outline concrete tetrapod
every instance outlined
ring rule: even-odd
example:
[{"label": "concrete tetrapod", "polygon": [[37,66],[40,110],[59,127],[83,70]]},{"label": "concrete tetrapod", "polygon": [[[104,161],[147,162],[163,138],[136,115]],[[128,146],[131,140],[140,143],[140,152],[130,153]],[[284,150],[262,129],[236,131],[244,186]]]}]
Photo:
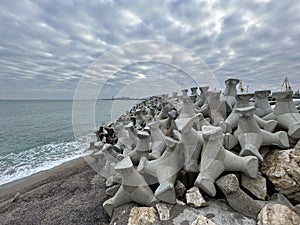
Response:
[{"label": "concrete tetrapod", "polygon": [[293,91],[284,91],[282,92],[273,92],[272,96],[276,98],[276,103],[273,114],[275,115],[279,125],[281,127],[288,130],[288,134],[291,138],[296,139],[296,140],[300,138],[300,115],[297,110],[294,104],[292,99],[293,93]]},{"label": "concrete tetrapod", "polygon": [[144,179],[142,175],[137,172],[128,156],[127,156],[122,160],[116,164],[115,169],[119,176],[122,177],[122,183],[120,187],[113,197],[107,200],[103,203],[103,207],[109,216],[112,216],[113,209],[117,207],[131,202],[135,202],[147,206],[155,206],[158,201],[155,197],[152,191]]},{"label": "concrete tetrapod", "polygon": [[242,156],[253,155],[257,157],[261,161],[263,161],[263,158],[259,151],[260,146],[267,145],[275,145],[281,148],[289,148],[289,142],[287,134],[285,131],[280,131],[273,133],[260,129],[255,119],[254,120],[254,116],[255,106],[248,106],[250,107],[236,108],[236,111],[240,114],[240,118],[238,126],[238,129],[234,132],[234,136],[238,137],[239,142],[242,148],[240,155]]},{"label": "concrete tetrapod", "polygon": [[171,109],[170,103],[166,101],[162,101],[161,103],[162,107],[160,112],[157,117],[158,120],[162,120],[168,118],[168,115],[167,114]]},{"label": "concrete tetrapod", "polygon": [[231,78],[229,80],[228,78],[225,82],[226,87],[224,93],[224,97],[226,102],[229,107],[229,112],[233,108],[236,103],[236,99],[237,91],[236,87],[240,80]]},{"label": "concrete tetrapod", "polygon": [[156,198],[167,203],[172,204],[176,204],[176,195],[174,187],[177,176],[178,171],[180,171],[183,165],[184,161],[183,149],[182,143],[178,142],[171,138],[167,137],[166,136],[165,140],[167,147],[165,151],[160,158],[156,159],[157,160],[148,161],[145,157],[141,158],[140,163],[137,169],[137,171],[143,174],[149,174],[157,178],[160,186],[156,189],[155,194]]},{"label": "concrete tetrapod", "polygon": [[250,156],[242,157],[235,154],[225,149],[222,144],[223,140],[223,133],[221,127],[206,126],[202,126],[202,133],[204,141],[203,149],[201,155],[200,168],[200,172],[195,182],[195,185],[208,194],[214,197],[216,193],[216,189],[214,185],[215,180],[225,171],[240,171],[244,173],[248,176],[253,178],[257,177],[258,167],[258,159],[254,156]]},{"label": "concrete tetrapod", "polygon": [[[202,147],[202,145],[203,141],[201,132],[197,131],[193,128],[194,122],[199,123],[199,117],[203,117],[204,116],[200,113],[190,118],[186,118],[186,119],[180,121],[176,120],[175,121],[177,127],[180,127],[179,131],[181,131],[179,138],[183,145],[184,157],[184,170],[188,172],[193,172],[197,173],[199,171],[198,164],[198,160]],[[174,130],[172,135],[176,136],[176,130]]]},{"label": "concrete tetrapod", "polygon": [[164,140],[165,140],[165,136],[159,127],[160,123],[160,121],[155,121],[148,124],[146,125],[150,128],[151,134],[151,152],[149,158],[152,159],[158,159],[166,148],[166,144]]},{"label": "concrete tetrapod", "polygon": [[129,154],[129,156],[133,164],[136,166],[138,165],[141,158],[142,157],[144,157],[149,158],[150,142],[150,134],[146,131],[138,131],[137,135],[138,137],[138,142],[134,150],[132,150]]},{"label": "concrete tetrapod", "polygon": [[205,104],[207,100],[206,95],[206,93],[209,88],[208,86],[202,86],[204,87],[199,87],[199,88],[201,91],[200,95],[198,99],[195,103],[196,108],[197,107],[201,107],[204,103]]},{"label": "concrete tetrapod", "polygon": [[127,123],[124,122],[117,124],[114,128],[117,134],[118,140],[116,144],[114,146],[119,149],[119,150],[123,152],[123,154],[128,154],[131,150],[133,147],[131,140],[130,142],[128,131],[124,128],[126,124]]},{"label": "concrete tetrapod", "polygon": [[[247,94],[237,94],[236,97],[237,103],[230,114],[226,119],[225,121],[220,123],[220,125],[224,131],[229,132],[227,133],[232,133],[232,130],[237,128],[239,119],[239,114],[240,113],[236,112],[236,108],[248,107],[250,106],[249,101],[254,95],[250,93],[245,93]],[[275,129],[278,123],[277,121],[273,120],[266,121],[262,119],[256,115],[254,115],[254,117],[259,126],[264,129],[271,132]]]},{"label": "concrete tetrapod", "polygon": [[272,93],[271,92],[270,90],[261,90],[259,91],[255,91],[255,106],[256,110],[255,113],[257,116],[262,117],[269,114],[273,112],[273,109],[272,109],[270,104],[268,100],[268,96]]},{"label": "concrete tetrapod", "polygon": [[204,113],[202,114],[207,115],[207,111],[208,111],[208,115],[211,117],[213,126],[217,126],[222,120],[223,122],[226,115],[226,104],[224,100],[225,99],[221,99],[221,91],[208,91],[206,92],[207,96],[207,104],[204,104],[201,108],[201,113]]},{"label": "concrete tetrapod", "polygon": [[191,97],[193,103],[195,103],[199,98],[199,96],[197,92],[198,88],[199,87],[192,87],[191,89],[191,93],[190,97]]},{"label": "concrete tetrapod", "polygon": [[130,123],[124,126],[125,130],[127,130],[130,143],[131,143],[130,145],[133,150],[136,146],[138,142],[137,132],[134,126],[134,124],[135,123],[131,122]]},{"label": "concrete tetrapod", "polygon": [[176,119],[177,115],[177,111],[173,109],[169,112],[168,113],[168,118],[163,120],[160,120],[160,124],[161,130],[162,130],[164,135],[167,136],[171,136],[173,130],[176,129],[177,129],[174,119]]},{"label": "concrete tetrapod", "polygon": [[102,176],[106,177],[110,177],[116,175],[116,172],[114,168],[115,164],[120,161],[119,153],[116,152],[111,144],[104,144],[103,148],[99,151],[91,156],[96,159],[97,159],[98,163],[103,164],[104,164],[100,172]]}]

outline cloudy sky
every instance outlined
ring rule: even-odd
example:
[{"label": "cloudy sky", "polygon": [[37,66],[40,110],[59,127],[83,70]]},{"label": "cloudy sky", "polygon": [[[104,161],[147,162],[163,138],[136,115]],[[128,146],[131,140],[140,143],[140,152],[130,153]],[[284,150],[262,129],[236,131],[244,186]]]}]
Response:
[{"label": "cloudy sky", "polygon": [[52,0],[20,1],[1,1],[0,19],[0,99],[72,99],[79,87],[86,90],[92,85],[97,86],[99,95],[106,96],[127,94],[131,92],[138,93],[138,87],[143,89],[151,87],[151,92],[158,93],[164,88],[168,92],[194,85],[206,85],[209,78],[223,89],[225,79],[232,77],[241,79],[245,88],[249,84],[249,91],[263,89],[280,90],[284,77],[287,76],[293,89],[300,89],[300,2],[296,0],[275,1],[267,0],[254,0],[246,1],[230,0],[226,1],[208,0],[180,1],[163,0],[139,1],[95,0]]}]

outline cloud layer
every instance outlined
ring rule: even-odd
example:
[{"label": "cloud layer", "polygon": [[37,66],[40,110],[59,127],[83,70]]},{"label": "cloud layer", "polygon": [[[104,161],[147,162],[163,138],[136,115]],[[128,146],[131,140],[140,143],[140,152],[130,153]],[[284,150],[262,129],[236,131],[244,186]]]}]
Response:
[{"label": "cloud layer", "polygon": [[[285,76],[289,78],[292,88],[296,90],[300,88],[299,72],[300,68],[300,3],[291,0],[279,1],[258,0],[254,1],[216,1],[122,1],[104,0],[78,1],[74,0],[28,1],[6,1],[2,3],[0,11],[0,99],[32,99],[47,98],[52,99],[73,98],[75,90],[80,80],[92,63],[112,49],[130,43],[143,40],[166,41],[183,47],[192,52],[203,60],[215,75],[221,87],[224,87],[224,82],[227,78],[234,77],[241,79],[245,86],[249,85],[249,91],[264,89],[279,90]],[[97,71],[95,82],[98,80],[105,81],[108,87],[116,87],[107,89],[107,96],[115,95],[116,91],[127,85],[152,79],[151,85],[155,86],[155,76],[170,80],[178,85],[178,89],[186,87],[190,84],[181,82],[184,72],[175,65],[167,65],[157,62],[149,62],[144,54],[145,60],[137,64],[129,64],[111,76],[103,71]],[[167,55],[162,53],[161,57],[169,57],[173,55],[171,48]],[[199,71],[199,76],[208,76],[203,71]],[[132,50],[128,49],[125,55],[130,54]],[[153,55],[158,53],[153,47]],[[116,63],[112,57],[111,64]]]}]

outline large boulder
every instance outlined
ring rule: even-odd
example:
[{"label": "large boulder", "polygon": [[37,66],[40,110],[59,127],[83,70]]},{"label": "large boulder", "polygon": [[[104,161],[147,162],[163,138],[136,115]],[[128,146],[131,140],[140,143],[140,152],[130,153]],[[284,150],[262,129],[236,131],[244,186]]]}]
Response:
[{"label": "large boulder", "polygon": [[300,150],[290,149],[288,150],[273,151],[267,154],[261,166],[261,172],[265,174],[274,185],[276,190],[281,193],[288,197],[293,203],[300,203]]},{"label": "large boulder", "polygon": [[300,223],[300,216],[298,215],[289,208],[287,206],[279,204],[267,204],[261,211],[258,216],[258,225],[299,225]]}]

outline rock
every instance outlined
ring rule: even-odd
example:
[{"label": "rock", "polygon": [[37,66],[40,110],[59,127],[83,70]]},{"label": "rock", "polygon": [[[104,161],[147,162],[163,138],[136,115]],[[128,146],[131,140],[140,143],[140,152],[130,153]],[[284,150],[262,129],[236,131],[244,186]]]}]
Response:
[{"label": "rock", "polygon": [[184,202],[180,200],[176,199],[176,204],[183,206],[186,205],[185,202]]},{"label": "rock", "polygon": [[200,215],[196,218],[197,219],[193,221],[191,225],[217,225],[211,221],[206,217],[202,215]]},{"label": "rock", "polygon": [[186,196],[186,200],[187,204],[193,207],[197,208],[207,206],[207,204],[205,200],[202,196],[200,192],[198,187],[195,186],[188,190],[187,191]]},{"label": "rock", "polygon": [[259,199],[264,200],[265,200],[267,193],[266,180],[263,176],[259,175],[258,174],[257,178],[250,178],[247,176],[243,174],[242,173],[241,182],[241,186],[245,188],[250,191],[253,195]]},{"label": "rock", "polygon": [[294,149],[296,150],[300,150],[300,139],[295,146]]},{"label": "rock", "polygon": [[105,183],[106,187],[110,187],[114,185],[115,184],[114,177],[115,176],[111,176],[108,178],[107,179]]},{"label": "rock", "polygon": [[170,211],[171,207],[164,203],[157,203],[156,206],[157,212],[158,210],[159,217],[161,221],[165,221],[170,219]]},{"label": "rock", "polygon": [[300,216],[300,204],[297,205],[292,208],[292,210]]},{"label": "rock", "polygon": [[155,223],[155,222],[159,223],[155,208],[153,207],[133,207],[130,212],[128,223],[127,225],[151,225]]},{"label": "rock", "polygon": [[286,206],[285,205],[275,204],[267,204],[261,211],[258,216],[258,225],[299,225],[300,223],[300,216],[298,215]]},{"label": "rock", "polygon": [[240,189],[239,185],[239,181],[235,174],[229,174],[227,175],[222,177],[216,181],[216,183],[219,188],[224,194],[226,197],[228,203],[233,209],[242,214],[256,219],[259,212],[264,206],[266,204],[262,201],[254,200],[248,195],[243,191]]},{"label": "rock", "polygon": [[[256,221],[241,214],[235,211],[227,204],[225,200],[221,200],[209,199],[207,202],[209,206],[198,208],[193,208],[186,206],[184,207],[176,205],[172,210],[172,214],[171,215],[173,219],[171,223],[164,223],[164,225],[178,225],[191,224],[199,215],[203,215],[213,222],[218,225],[232,225],[236,224],[241,225],[256,225]],[[178,211],[179,206],[181,209],[181,211]]]},{"label": "rock", "polygon": [[186,190],[186,189],[185,185],[181,182],[182,181],[176,180],[175,189],[177,199],[178,198],[182,197],[184,194]]},{"label": "rock", "polygon": [[[236,212],[227,204],[225,200],[221,199],[216,200],[214,199],[207,199],[208,206],[199,208],[193,208],[187,205],[183,206],[179,205],[174,205],[170,211],[170,219],[163,221],[155,222],[155,224],[172,225],[184,225],[191,224],[199,215],[203,215],[213,222],[218,225],[232,225],[236,224],[241,225],[257,225],[255,220]],[[113,215],[111,219],[110,225],[116,225],[127,224],[130,212],[133,207],[137,206],[137,204],[131,203],[119,207],[115,209]]]},{"label": "rock", "polygon": [[274,193],[271,197],[269,201],[269,203],[278,204],[285,205],[290,208],[293,208],[293,206],[287,198],[282,194],[278,193]]},{"label": "rock", "polygon": [[290,200],[295,203],[300,203],[300,151],[296,151],[295,149],[290,149],[288,150],[274,151],[267,154],[264,161],[261,166],[261,172],[267,175],[269,179],[274,185],[276,190],[281,193],[285,195]]}]

